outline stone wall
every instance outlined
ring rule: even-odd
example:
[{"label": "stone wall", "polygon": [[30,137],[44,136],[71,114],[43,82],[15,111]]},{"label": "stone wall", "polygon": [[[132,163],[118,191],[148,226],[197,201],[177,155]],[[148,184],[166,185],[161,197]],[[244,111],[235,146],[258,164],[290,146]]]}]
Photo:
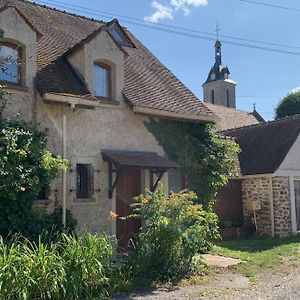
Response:
[{"label": "stone wall", "polygon": [[246,208],[246,202],[249,201],[260,200],[262,209],[256,212],[257,228],[257,233],[260,235],[272,235],[271,224],[271,218],[270,195],[270,185],[268,177],[259,177],[257,178],[248,178],[242,180],[242,193],[243,203],[244,217],[246,220],[251,219],[253,223],[253,212],[249,212]]},{"label": "stone wall", "polygon": [[281,237],[291,235],[291,221],[290,198],[290,190],[288,177],[272,177],[272,194],[270,187],[271,183],[269,177],[258,177],[256,178],[248,178],[242,180],[244,218],[254,220],[252,212],[247,211],[245,207],[247,201],[259,200],[261,203],[261,210],[256,211],[257,225],[257,233],[260,235],[272,235],[271,214],[271,207],[270,200],[273,194],[274,224],[274,230],[275,236]]},{"label": "stone wall", "polygon": [[275,236],[286,236],[291,234],[291,217],[290,198],[290,194],[289,177],[273,177],[273,186],[274,216]]}]

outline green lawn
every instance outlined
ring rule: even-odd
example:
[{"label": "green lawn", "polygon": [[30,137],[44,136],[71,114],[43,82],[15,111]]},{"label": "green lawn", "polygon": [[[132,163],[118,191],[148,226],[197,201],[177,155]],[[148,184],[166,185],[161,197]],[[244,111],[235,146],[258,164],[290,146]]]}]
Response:
[{"label": "green lawn", "polygon": [[256,274],[263,272],[270,272],[274,273],[283,272],[292,267],[299,265],[300,261],[300,237],[280,238],[271,238],[251,239],[232,241],[226,241],[218,243],[213,249],[213,253],[218,255],[241,259],[246,262],[236,267],[236,268],[253,281],[256,281]]}]

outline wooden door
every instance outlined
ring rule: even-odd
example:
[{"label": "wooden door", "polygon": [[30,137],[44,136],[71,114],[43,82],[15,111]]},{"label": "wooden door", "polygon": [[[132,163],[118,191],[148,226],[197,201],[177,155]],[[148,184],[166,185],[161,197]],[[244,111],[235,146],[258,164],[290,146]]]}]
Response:
[{"label": "wooden door", "polygon": [[[132,213],[131,202],[132,204],[133,197],[138,196],[141,192],[141,180],[140,169],[134,168],[125,168],[122,172],[117,183],[116,190],[116,211],[119,216],[127,216]],[[135,219],[123,220],[117,219],[116,230],[117,237],[119,242],[119,247],[123,248],[127,247],[129,240],[135,236],[138,232],[141,226],[141,222],[139,219]]]}]

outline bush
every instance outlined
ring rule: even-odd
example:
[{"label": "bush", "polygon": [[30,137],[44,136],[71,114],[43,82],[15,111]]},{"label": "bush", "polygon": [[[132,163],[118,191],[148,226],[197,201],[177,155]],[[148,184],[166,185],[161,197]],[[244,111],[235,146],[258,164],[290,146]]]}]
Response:
[{"label": "bush", "polygon": [[134,270],[136,276],[141,276],[148,277],[152,280],[166,281],[172,279],[188,275],[194,270],[193,259],[196,254],[205,252],[209,250],[211,246],[209,240],[219,238],[217,223],[218,221],[217,216],[212,212],[204,211],[200,205],[195,203],[197,197],[195,193],[191,192],[183,191],[179,193],[173,193],[169,196],[165,196],[162,185],[154,193],[147,191],[146,197],[142,195],[136,198],[133,205],[134,209],[134,214],[129,218],[137,218],[141,217],[144,221],[144,225],[137,239],[133,244],[133,248],[131,258],[131,264]]},{"label": "bush", "polygon": [[46,132],[37,130],[36,126],[21,122],[4,119],[0,116],[0,235],[5,236],[9,234],[20,233],[31,238],[30,234],[32,231],[35,239],[40,232],[36,231],[39,227],[44,230],[49,228],[41,228],[45,220],[49,221],[51,217],[44,214],[39,215],[32,210],[33,202],[41,189],[52,181],[58,175],[59,171],[67,167],[67,162],[58,157],[54,157],[47,148],[46,143]]},{"label": "bush", "polygon": [[114,260],[115,244],[115,240],[105,235],[98,236],[88,235],[80,237],[61,235],[61,242],[47,245],[41,242],[35,243],[31,243],[27,240],[20,237],[16,238],[8,245],[0,237],[0,299],[12,300],[19,299],[92,299],[95,297],[102,299],[106,298],[116,287],[115,281],[119,278],[119,270]]}]

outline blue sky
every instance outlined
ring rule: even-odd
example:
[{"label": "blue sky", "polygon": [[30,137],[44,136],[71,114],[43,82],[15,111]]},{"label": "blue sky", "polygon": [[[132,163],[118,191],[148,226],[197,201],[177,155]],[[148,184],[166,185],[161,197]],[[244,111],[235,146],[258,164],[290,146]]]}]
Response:
[{"label": "blue sky", "polygon": [[[85,1],[77,0],[60,0],[67,4],[84,6],[90,9],[100,10],[131,17],[150,20],[163,24],[188,28],[214,33],[217,21],[221,29],[219,34],[295,46],[299,49],[283,49],[300,53],[300,32],[299,22],[300,12],[255,5],[237,0],[94,0]],[[254,101],[258,111],[267,119],[273,119],[274,108],[281,97],[300,85],[300,56],[281,54],[231,45],[223,43],[223,63],[227,65],[231,72],[231,78],[237,82],[237,108],[252,111]],[[138,38],[186,85],[202,100],[202,89],[201,85],[206,79],[208,72],[214,61],[214,42],[172,34],[121,22],[125,26]],[[293,0],[262,0],[257,0],[266,3],[282,5],[289,7],[300,8],[300,2]],[[107,20],[107,18],[86,12],[80,12],[83,14],[97,18]],[[62,4],[52,2],[51,6],[62,8]],[[50,0],[38,1],[50,5]],[[79,12],[65,6],[64,9],[71,11]],[[276,46],[267,46],[272,48]]]}]

